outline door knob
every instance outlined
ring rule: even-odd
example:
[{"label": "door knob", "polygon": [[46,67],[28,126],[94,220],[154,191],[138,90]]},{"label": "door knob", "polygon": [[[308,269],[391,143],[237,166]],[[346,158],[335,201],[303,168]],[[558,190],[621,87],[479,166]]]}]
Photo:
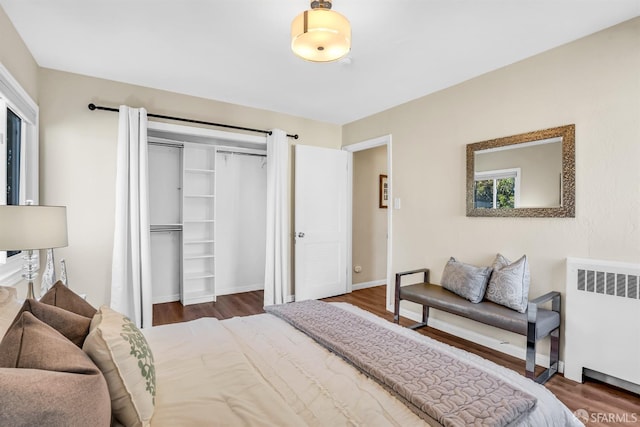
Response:
[{"label": "door knob", "polygon": [[298,238],[303,238],[305,237],[305,233],[303,232],[298,232],[297,235]]}]

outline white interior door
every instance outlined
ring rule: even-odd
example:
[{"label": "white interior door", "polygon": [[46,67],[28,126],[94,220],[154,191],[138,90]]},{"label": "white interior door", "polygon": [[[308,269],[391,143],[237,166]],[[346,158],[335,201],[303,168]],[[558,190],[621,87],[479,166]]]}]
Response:
[{"label": "white interior door", "polygon": [[347,282],[348,188],[349,166],[351,162],[351,153],[338,150],[300,145],[295,145],[295,301],[323,298],[348,292]]}]

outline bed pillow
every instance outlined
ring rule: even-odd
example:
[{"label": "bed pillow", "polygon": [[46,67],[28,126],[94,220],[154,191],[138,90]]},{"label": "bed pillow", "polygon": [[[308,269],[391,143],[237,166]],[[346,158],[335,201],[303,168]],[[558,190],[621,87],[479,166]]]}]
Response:
[{"label": "bed pillow", "polygon": [[88,335],[91,319],[74,313],[58,307],[44,304],[32,299],[27,299],[24,303],[16,316],[16,322],[23,312],[30,312],[38,319],[56,330],[69,340],[81,348],[86,337]]},{"label": "bed pillow", "polygon": [[39,301],[42,303],[56,306],[91,319],[96,314],[96,309],[81,297],[72,291],[60,281],[57,281]]},{"label": "bed pillow", "polygon": [[2,387],[0,394],[0,426],[14,425],[81,426],[109,426],[111,419],[111,409],[107,386],[103,375],[87,355],[53,328],[47,325],[28,312],[23,312],[7,332],[0,345],[0,383]]},{"label": "bed pillow", "polygon": [[488,300],[512,309],[522,313],[526,312],[528,304],[528,296],[530,284],[530,276],[527,256],[525,255],[516,261],[512,263],[501,254],[497,254],[493,264],[493,272],[487,290],[485,297]]},{"label": "bed pillow", "polygon": [[144,336],[138,328],[132,323],[130,319],[106,306],[102,306],[95,315],[91,323],[90,332],[85,341],[83,348],[103,373],[107,382],[111,400],[112,412],[119,422],[126,426],[144,426],[148,425],[154,410],[156,386],[154,360],[151,350]]},{"label": "bed pillow", "polygon": [[0,341],[14,321],[18,312],[22,305],[17,301],[17,292],[15,287],[6,287],[0,286]]},{"label": "bed pillow", "polygon": [[482,301],[492,269],[489,267],[479,267],[457,261],[455,258],[451,257],[445,266],[441,281],[441,286],[474,303],[478,303]]}]

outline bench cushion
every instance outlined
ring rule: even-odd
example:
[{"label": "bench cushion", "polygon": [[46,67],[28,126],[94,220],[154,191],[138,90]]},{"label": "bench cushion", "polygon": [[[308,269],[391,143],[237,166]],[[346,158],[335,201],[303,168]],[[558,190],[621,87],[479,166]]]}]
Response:
[{"label": "bench cushion", "polygon": [[[400,287],[400,299],[412,301],[430,307],[468,318],[493,326],[527,336],[527,313],[520,313],[489,301],[483,301],[479,303],[472,303],[438,285],[422,283]],[[538,309],[536,327],[536,340],[546,336],[560,325],[560,317],[558,312],[545,309]]]}]

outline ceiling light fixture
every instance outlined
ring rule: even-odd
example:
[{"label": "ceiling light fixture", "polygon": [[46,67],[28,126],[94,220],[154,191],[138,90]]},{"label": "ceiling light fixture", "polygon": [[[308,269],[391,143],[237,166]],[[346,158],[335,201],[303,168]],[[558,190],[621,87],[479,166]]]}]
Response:
[{"label": "ceiling light fixture", "polygon": [[311,10],[304,11],[293,20],[291,27],[291,47],[295,54],[306,60],[316,62],[328,62],[337,60],[343,57],[350,51],[351,41],[351,30],[349,21],[342,15],[332,10],[332,2],[328,0],[313,0],[311,4]]}]

